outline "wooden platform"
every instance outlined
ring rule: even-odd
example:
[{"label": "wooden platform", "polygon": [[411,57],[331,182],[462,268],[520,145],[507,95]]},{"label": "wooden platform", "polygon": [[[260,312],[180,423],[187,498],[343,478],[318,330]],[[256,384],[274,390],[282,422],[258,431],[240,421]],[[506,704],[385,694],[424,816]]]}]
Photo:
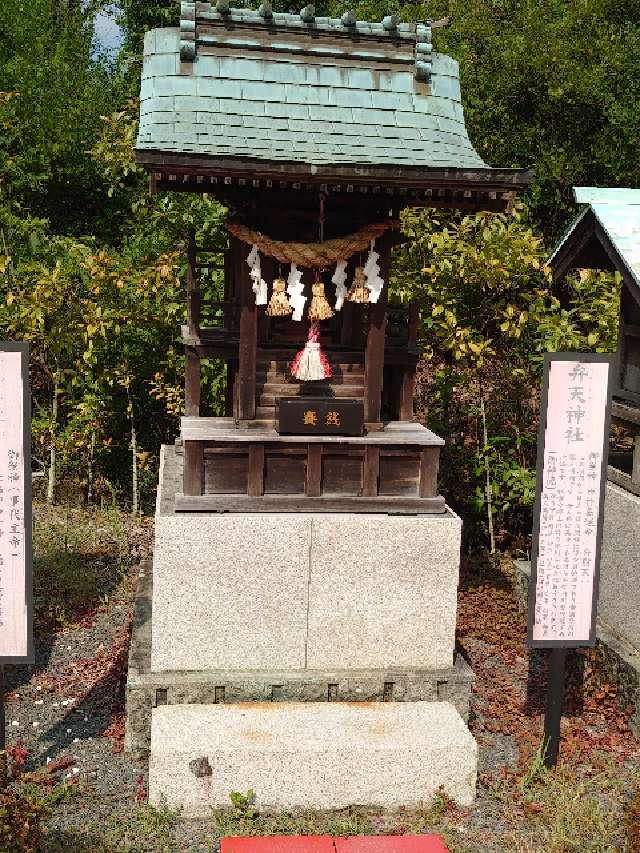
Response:
[{"label": "wooden platform", "polygon": [[246,425],[237,428],[232,419],[184,417],[181,435],[184,447],[183,493],[175,497],[175,511],[236,512],[288,512],[293,511],[330,512],[440,513],[445,511],[445,500],[437,494],[437,477],[442,439],[419,424],[395,422],[386,425],[384,429],[353,437],[327,435],[281,436],[271,427]]}]

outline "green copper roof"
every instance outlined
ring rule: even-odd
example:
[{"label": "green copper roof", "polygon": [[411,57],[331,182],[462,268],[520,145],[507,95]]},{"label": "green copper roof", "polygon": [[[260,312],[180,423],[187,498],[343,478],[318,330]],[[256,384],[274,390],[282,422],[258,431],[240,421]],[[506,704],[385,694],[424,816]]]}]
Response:
[{"label": "green copper roof", "polygon": [[[578,251],[579,229],[591,213],[602,230],[602,234],[614,250],[617,263],[612,265],[619,268],[620,273],[627,272],[640,288],[640,189],[574,187],[574,193],[577,203],[587,205],[575,219],[549,259],[549,264],[554,267],[558,258],[571,250],[574,240]],[[592,239],[597,239],[598,235],[595,230]]]},{"label": "green copper roof", "polygon": [[466,131],[461,103],[458,64],[447,56],[432,52],[430,26],[401,24],[391,15],[379,24],[342,19],[315,18],[312,7],[307,7],[298,15],[273,14],[265,2],[260,11],[226,10],[224,4],[182,3],[181,28],[154,30],[146,34],[141,92],[141,114],[136,156],[141,163],[150,152],[300,163],[313,165],[398,166],[489,170],[473,148]]}]

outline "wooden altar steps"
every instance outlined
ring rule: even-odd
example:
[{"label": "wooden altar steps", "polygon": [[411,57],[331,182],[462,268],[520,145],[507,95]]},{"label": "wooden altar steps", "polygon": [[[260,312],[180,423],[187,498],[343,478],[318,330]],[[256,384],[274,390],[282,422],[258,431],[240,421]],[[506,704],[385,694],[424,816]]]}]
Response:
[{"label": "wooden altar steps", "polygon": [[301,396],[306,395],[364,399],[365,389],[364,365],[360,363],[344,362],[332,364],[334,375],[330,381],[314,382],[306,385],[292,378],[289,373],[289,361],[285,359],[273,359],[266,356],[258,360],[256,379],[256,420],[274,422],[276,413],[276,404],[279,397]]}]

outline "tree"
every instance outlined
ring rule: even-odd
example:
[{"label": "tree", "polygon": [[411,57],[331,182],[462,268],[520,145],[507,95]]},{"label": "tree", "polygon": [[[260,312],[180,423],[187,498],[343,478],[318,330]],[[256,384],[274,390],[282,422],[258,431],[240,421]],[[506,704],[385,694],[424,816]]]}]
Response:
[{"label": "tree", "polygon": [[[434,30],[434,49],[451,55],[460,62],[463,100],[470,137],[484,160],[494,166],[534,167],[536,177],[526,199],[531,216],[551,243],[559,234],[574,211],[571,189],[573,185],[639,186],[640,180],[640,16],[639,0],[583,0],[569,3],[564,0],[435,0],[429,3],[409,3],[366,0],[354,5],[358,17],[376,21],[395,10],[404,21],[435,20],[451,14],[453,22],[450,28]],[[330,14],[342,14],[343,5],[332,1],[325,5]]]},{"label": "tree", "polygon": [[21,217],[28,215],[47,219],[55,231],[75,236],[100,231],[106,236],[113,224],[108,221],[118,212],[89,153],[100,130],[100,115],[115,108],[121,83],[120,75],[92,56],[92,32],[93,14],[91,9],[64,6],[50,0],[34,0],[28,3],[6,0],[0,6],[0,90],[5,93],[0,99],[0,202],[5,211],[0,210],[0,218],[5,221],[9,212]]},{"label": "tree", "polygon": [[535,483],[535,455],[538,414],[538,394],[542,354],[547,351],[614,351],[617,343],[618,283],[612,275],[594,274],[572,280],[565,308],[553,293],[542,238],[523,221],[520,210],[507,214],[475,214],[406,210],[402,228],[409,240],[396,252],[391,294],[399,300],[417,299],[422,306],[422,338],[427,354],[419,393],[420,413],[433,429],[447,437],[444,492],[462,509],[471,510],[469,495],[475,495],[475,509],[485,509],[490,535],[494,516],[503,523],[508,514],[511,530],[529,530]]}]

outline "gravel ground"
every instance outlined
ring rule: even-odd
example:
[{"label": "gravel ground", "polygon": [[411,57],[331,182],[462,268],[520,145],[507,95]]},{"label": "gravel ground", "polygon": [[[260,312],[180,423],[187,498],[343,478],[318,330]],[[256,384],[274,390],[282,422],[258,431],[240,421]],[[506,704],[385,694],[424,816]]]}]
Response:
[{"label": "gravel ground", "polygon": [[[522,637],[501,645],[500,637],[514,631],[523,635],[523,625],[503,585],[466,586],[461,593],[459,643],[477,674],[470,725],[479,745],[478,800],[472,809],[461,810],[442,798],[423,811],[386,812],[358,810],[326,815],[259,817],[241,809],[202,821],[189,821],[145,807],[147,768],[142,762],[132,762],[121,752],[124,727],[123,701],[129,630],[135,591],[135,561],[149,552],[149,527],[129,533],[135,557],[104,600],[87,609],[65,629],[37,631],[36,666],[6,669],[6,734],[9,747],[22,744],[29,750],[24,770],[53,805],[50,851],[134,852],[141,851],[212,851],[220,834],[300,833],[364,834],[441,831],[452,851],[558,853],[571,850],[615,851],[623,849],[622,798],[628,801],[637,782],[638,745],[625,727],[624,716],[616,712],[615,691],[598,683],[606,698],[600,702],[580,702],[565,721],[565,735],[573,777],[547,780],[555,792],[547,804],[544,792],[533,785],[530,796],[522,787],[522,774],[527,772],[540,736],[543,668],[537,658],[530,664]],[[613,814],[617,831],[588,824],[593,815],[579,816],[590,834],[613,832],[610,842],[570,847],[554,846],[553,810],[566,794],[570,808],[579,808],[574,791],[591,780],[602,810]],[[602,762],[585,761],[585,748],[608,749],[617,766],[609,775]],[[101,545],[100,556],[86,555],[107,570],[113,566]],[[510,621],[498,625],[506,609]],[[47,761],[56,769],[55,773],[47,773]]]}]

